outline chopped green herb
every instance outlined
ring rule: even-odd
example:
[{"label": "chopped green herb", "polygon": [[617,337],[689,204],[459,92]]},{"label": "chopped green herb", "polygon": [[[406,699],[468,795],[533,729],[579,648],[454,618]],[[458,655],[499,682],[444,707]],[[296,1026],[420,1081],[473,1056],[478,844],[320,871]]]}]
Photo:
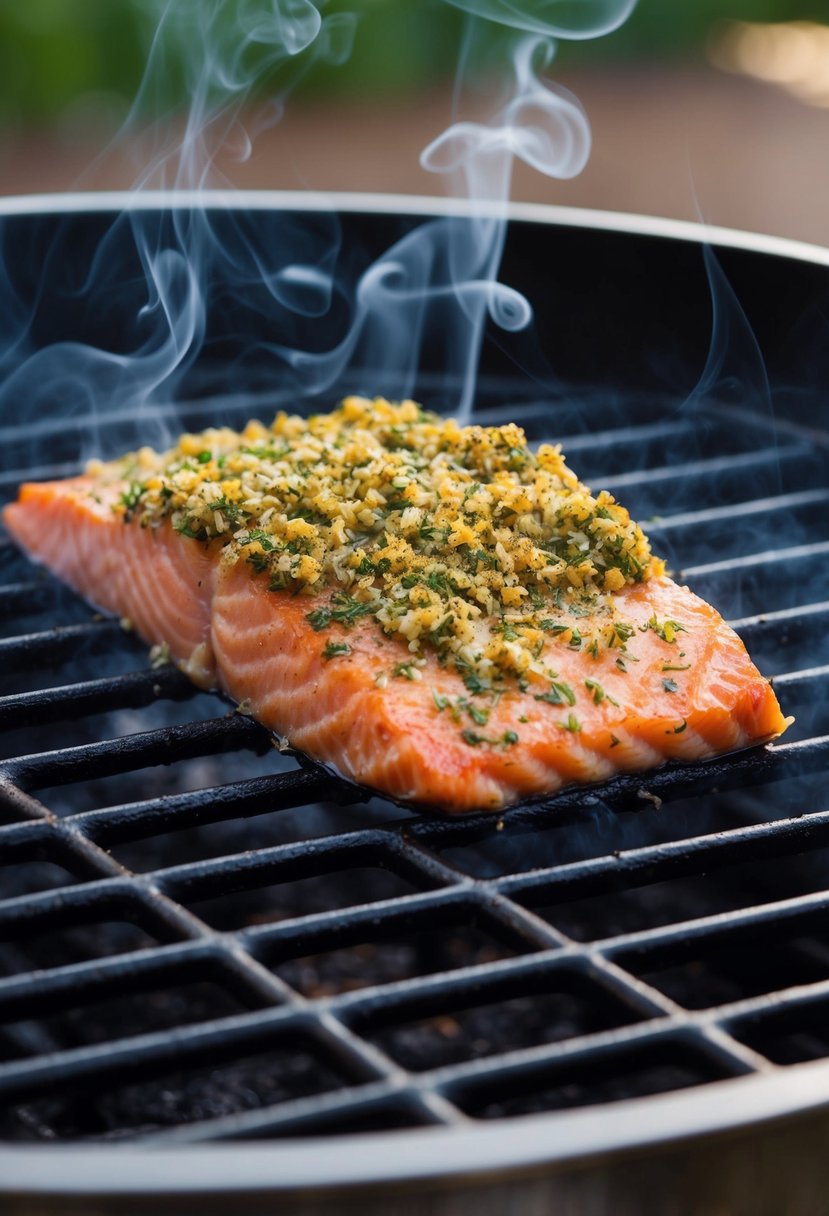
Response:
[{"label": "chopped green herb", "polygon": [[188,522],[185,518],[181,518],[178,520],[174,520],[173,525],[174,529],[177,533],[193,539],[198,539],[198,533],[194,531]]},{"label": "chopped green herb", "polygon": [[245,560],[257,573],[261,573],[268,569],[270,563],[266,554],[257,552],[254,552],[247,555]]},{"label": "chopped green herb", "polygon": [[661,669],[663,672],[674,671],[684,671],[690,669],[691,663],[674,665],[670,664],[663,664]]},{"label": "chopped green herb", "polygon": [[678,691],[678,685],[673,679],[667,678],[662,678],[662,686],[665,692],[670,693],[674,693]]},{"label": "chopped green herb", "polygon": [[633,635],[635,631],[634,626],[624,622],[618,621],[613,622],[613,637],[611,641],[611,646],[615,644],[620,645],[623,650],[626,643]]},{"label": "chopped green herb", "polygon": [[558,725],[563,729],[573,733],[577,733],[581,731],[581,724],[573,713],[570,713],[566,722],[559,722]]},{"label": "chopped green herb", "polygon": [[400,662],[393,669],[391,674],[395,677],[403,677],[410,681],[418,681],[422,679],[419,669],[411,662]]},{"label": "chopped green herb", "polygon": [[120,495],[119,500],[121,504],[125,507],[127,512],[132,512],[140,500],[143,490],[141,483],[132,481],[128,484],[128,488]]},{"label": "chopped green herb", "polygon": [[620,744],[620,740],[613,734],[611,734],[610,737],[611,741],[610,746],[612,749]]},{"label": "chopped green herb", "polygon": [[563,681],[559,681],[553,680],[549,691],[543,694],[536,695],[534,700],[556,705],[560,705],[566,703],[573,707],[576,703],[576,697],[571,687]]},{"label": "chopped green herb", "polygon": [[331,616],[330,609],[323,607],[306,614],[306,618],[316,632],[318,632],[327,627],[331,622]]},{"label": "chopped green herb", "polygon": [[618,707],[619,703],[604,690],[602,686],[598,681],[587,679],[585,682],[585,686],[591,694],[594,704],[599,705],[606,700],[611,704]]},{"label": "chopped green herb", "polygon": [[467,690],[474,695],[481,695],[487,693],[492,692],[492,685],[490,681],[479,676],[474,669],[466,664],[461,660],[456,660],[456,666],[459,673]]},{"label": "chopped green herb", "polygon": [[687,632],[686,627],[677,621],[670,619],[660,622],[654,614],[644,625],[639,627],[641,632],[653,631],[663,640],[671,644],[675,643],[677,633],[682,632]]},{"label": "chopped green herb", "polygon": [[461,733],[461,737],[465,743],[470,746],[476,747],[482,744],[489,744],[495,746],[509,746],[513,745],[519,741],[519,737],[514,731],[508,730],[502,736],[493,738],[493,737],[481,735],[470,729],[464,729]]},{"label": "chopped green herb", "polygon": [[450,706],[451,702],[450,698],[432,689],[432,698],[438,712],[442,712]]},{"label": "chopped green herb", "polygon": [[322,656],[325,660],[329,660],[335,657],[345,655],[351,653],[351,647],[346,642],[333,642],[329,641],[325,646],[322,652]]},{"label": "chopped green herb", "polygon": [[464,710],[475,723],[480,726],[484,726],[488,723],[490,711],[487,709],[480,709],[468,701],[464,698],[458,698],[456,703],[459,710]]},{"label": "chopped green herb", "polygon": [[687,723],[685,719],[683,719],[680,725],[676,727],[671,730],[666,730],[666,735],[683,733],[687,727]]},{"label": "chopped green herb", "polygon": [[209,463],[212,458],[212,453],[208,450],[203,450],[198,453],[197,459],[199,464],[203,465]]},{"label": "chopped green herb", "polygon": [[372,602],[366,603],[358,601],[345,593],[338,592],[334,594],[328,606],[322,607],[306,614],[306,618],[316,631],[320,631],[333,621],[349,626],[361,617],[374,614],[376,607]]},{"label": "chopped green herb", "polygon": [[267,533],[260,529],[253,529],[248,534],[250,543],[258,543],[265,552],[270,552],[274,550],[276,546]]}]

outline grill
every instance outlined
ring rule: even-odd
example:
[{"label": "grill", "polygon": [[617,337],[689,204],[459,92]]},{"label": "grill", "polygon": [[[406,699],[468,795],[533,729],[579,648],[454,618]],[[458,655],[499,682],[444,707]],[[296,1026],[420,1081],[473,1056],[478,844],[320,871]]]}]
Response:
[{"label": "grill", "polygon": [[[138,1195],[200,1195],[201,1211],[224,1211],[229,1190],[264,1211],[281,1196],[295,1210],[323,1210],[342,1185],[360,1186],[360,1210],[450,1211],[453,1196],[477,1187],[479,1210],[541,1211],[569,1197],[580,1212],[637,1210],[649,1188],[692,1162],[717,1162],[716,1185],[705,1169],[687,1179],[678,1211],[697,1211],[731,1185],[750,1210],[817,1210],[829,1094],[829,867],[826,520],[829,444],[811,389],[789,379],[773,410],[723,371],[718,391],[687,396],[682,384],[704,351],[706,281],[693,232],[624,232],[625,222],[516,211],[504,275],[537,299],[539,246],[578,306],[560,339],[569,390],[504,371],[514,352],[487,348],[476,420],[518,420],[533,439],[559,439],[579,476],[620,496],[676,572],[728,616],[798,722],[785,740],[767,748],[573,790],[504,812],[445,820],[392,805],[283,749],[261,728],[169,667],[150,668],[145,647],[116,622],[102,618],[2,543],[0,727],[0,1137],[0,1182],[14,1199],[45,1192],[58,1210],[120,1209]],[[781,247],[775,255],[720,233],[720,255],[739,288],[766,285],[750,319],[772,371],[791,366],[783,337],[829,287],[819,255]],[[53,422],[3,421],[2,491],[10,498],[20,480],[71,473],[95,424],[95,443],[113,452],[132,438],[134,421],[116,408]],[[139,431],[240,421],[274,407],[254,368],[244,392],[218,398],[197,390],[216,381],[218,363],[193,373],[187,405],[147,407]],[[112,211],[82,201],[36,215],[30,202],[6,219],[8,242],[27,251],[8,279],[20,291],[38,242],[72,241],[111,222]],[[673,395],[648,382],[627,326],[654,334],[669,294],[676,293],[682,343],[671,343]],[[385,241],[395,225],[420,223],[412,204],[374,214],[343,202],[344,245]],[[613,319],[603,383],[590,350],[573,342],[588,315]],[[35,338],[86,323],[52,301],[52,316],[34,315]],[[634,282],[633,317],[615,313],[621,284]],[[428,401],[446,391],[424,368],[417,394]],[[271,222],[291,200],[247,201]],[[762,1148],[768,1172],[745,1173]]]}]

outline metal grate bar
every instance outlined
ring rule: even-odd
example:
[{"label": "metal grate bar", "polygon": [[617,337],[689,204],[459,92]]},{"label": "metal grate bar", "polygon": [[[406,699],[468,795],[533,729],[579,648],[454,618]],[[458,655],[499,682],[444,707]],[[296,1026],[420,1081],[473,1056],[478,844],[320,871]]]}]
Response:
[{"label": "metal grate bar", "polygon": [[412,1116],[412,1122],[433,1123],[437,1121],[431,1115],[434,1102],[447,1103],[449,1099],[432,1088],[420,1089],[423,1073],[414,1081],[402,1072],[399,1080],[364,1085],[286,1102],[278,1107],[267,1107],[246,1111],[200,1123],[193,1123],[143,1134],[137,1138],[141,1145],[198,1143],[207,1140],[230,1140],[275,1135],[294,1135],[304,1132],[312,1134],[327,1126],[341,1126],[356,1118],[404,1111]]},{"label": "metal grate bar", "polygon": [[498,884],[503,893],[525,897],[531,892],[534,904],[545,899],[572,898],[601,893],[616,887],[623,879],[626,886],[643,885],[706,872],[711,866],[725,866],[739,862],[779,856],[829,845],[829,809],[767,823],[754,824],[709,835],[687,838],[510,876],[499,880]]},{"label": "metal grate bar", "polygon": [[203,755],[245,748],[262,753],[271,746],[271,737],[261,726],[238,714],[231,714],[224,717],[158,729],[84,745],[28,755],[0,762],[0,773],[26,790],[89,778],[113,775],[152,765],[166,764]]},{"label": "metal grate bar", "polygon": [[815,559],[829,554],[829,540],[805,545],[791,546],[745,555],[741,557],[699,565],[685,567],[682,573],[685,578],[693,579],[720,573],[736,574],[743,570],[785,562],[788,568],[792,563],[803,562],[813,563]]},{"label": "metal grate bar", "polygon": [[802,463],[804,455],[810,451],[803,443],[774,447],[762,448],[734,455],[718,456],[613,475],[603,479],[603,487],[614,493],[644,484],[650,485],[660,482],[677,483],[687,479],[706,477],[713,479],[722,474],[741,473],[745,474],[755,468],[768,466],[777,468],[786,463]]},{"label": "metal grate bar", "polygon": [[317,770],[298,769],[291,772],[241,780],[233,783],[78,813],[65,820],[82,833],[101,842],[120,843],[152,836],[159,832],[224,820],[229,817],[245,817],[285,810],[322,800],[345,802],[359,800],[360,791],[342,781],[332,787],[331,777]]},{"label": "metal grate bar", "polygon": [[7,583],[0,587],[0,620],[7,619],[21,612],[31,614],[34,610],[49,607],[54,607],[60,593],[54,582],[41,579]]},{"label": "metal grate bar", "polygon": [[829,892],[818,892],[761,905],[745,910],[710,916],[619,936],[595,943],[595,948],[611,957],[638,958],[667,953],[678,960],[701,942],[707,945],[718,943],[751,930],[784,926],[794,920],[812,917],[829,909]]},{"label": "metal grate bar", "polygon": [[70,625],[0,640],[0,665],[5,673],[30,670],[39,666],[45,670],[67,659],[76,658],[78,654],[97,654],[103,651],[110,652],[124,631],[118,622],[108,619],[102,619],[85,624]]},{"label": "metal grate bar", "polygon": [[[706,1037],[707,1024],[699,1018],[700,1025],[689,1025],[681,1018],[666,1017],[646,1024],[629,1026],[613,1032],[601,1032],[554,1044],[525,1048],[491,1057],[485,1057],[418,1073],[417,1084],[461,1104],[472,1086],[491,1089],[506,1081],[550,1079],[552,1070],[587,1062],[594,1067],[606,1060],[608,1067],[615,1060],[638,1049],[674,1043],[683,1051],[690,1046],[720,1061],[716,1042]],[[312,1132],[315,1120],[334,1114],[354,1117],[365,1111],[409,1096],[405,1088],[386,1083],[318,1097],[312,1106],[307,1100],[241,1113],[207,1122],[154,1132],[141,1140],[145,1143],[196,1143],[203,1141],[279,1134],[301,1128]],[[742,1075],[751,1070],[732,1062],[731,1075]]]},{"label": "metal grate bar", "polygon": [[[456,910],[465,910],[470,915],[489,911],[487,895],[472,883],[462,886],[448,887],[350,907],[347,921],[339,909],[287,919],[274,924],[259,925],[240,930],[239,935],[257,956],[267,949],[268,957],[285,958],[313,952],[324,947],[330,949],[364,940],[365,933],[380,923],[388,931],[414,930],[440,917],[445,919]],[[549,940],[547,948],[555,944]]]},{"label": "metal grate bar", "polygon": [[796,690],[799,700],[812,702],[825,699],[826,693],[826,682],[829,677],[829,664],[783,673],[774,676],[773,681],[775,689]]},{"label": "metal grate bar", "polygon": [[[179,1063],[231,1042],[248,1047],[266,1040],[272,1042],[274,1032],[318,1030],[320,1014],[325,1013],[341,1018],[365,1017],[403,1007],[410,1016],[434,1007],[435,1000],[468,993],[471,979],[478,996],[514,995],[516,982],[535,977],[544,980],[554,970],[560,970],[561,956],[554,953],[462,969],[448,975],[401,981],[393,985],[341,994],[314,1002],[314,1011],[296,1004],[217,1019],[208,1024],[187,1025],[168,1032],[139,1035],[114,1042],[56,1052],[45,1058],[0,1064],[0,1093],[7,1096],[45,1092],[62,1083],[100,1076],[124,1076],[175,1058]],[[567,959],[566,968],[572,973],[574,961]]]},{"label": "metal grate bar", "polygon": [[[177,935],[189,937],[197,944],[187,954],[177,953],[177,979],[191,964],[222,956],[225,981],[235,979],[234,986],[268,1004],[302,1006],[305,1002],[283,982],[245,951],[240,939],[222,937],[168,897],[148,876],[140,880],[133,874],[122,884],[121,875],[128,874],[97,846],[87,841],[71,822],[60,825],[63,832],[101,864],[101,869],[114,869],[120,872],[109,878],[79,885],[66,891],[42,893],[0,905],[0,925],[4,909],[11,910],[10,925],[16,934],[20,925],[37,924],[38,916],[50,921],[49,905],[57,895],[64,920],[87,919],[93,906],[93,917],[109,904],[117,912],[122,902],[133,903],[136,922],[156,922]],[[366,1080],[388,1077],[399,1070],[376,1046],[363,1041],[333,1017],[321,1012],[313,1018],[313,1036],[354,1075]],[[424,1122],[456,1123],[464,1117],[439,1095],[421,1095]],[[118,991],[148,976],[140,969],[117,969]],[[100,992],[112,991],[113,972],[101,974],[100,965],[92,985]],[[143,955],[151,970],[166,954],[163,946],[160,951],[148,951]],[[73,977],[69,968],[71,986],[63,992],[77,1001],[77,972]],[[197,948],[205,939],[214,943],[214,952],[207,956]],[[10,999],[25,1003],[26,993],[12,987]],[[57,980],[67,982],[66,970]]]},{"label": "metal grate bar", "polygon": [[0,981],[0,1011],[7,1020],[37,1016],[43,1012],[42,996],[48,998],[50,1011],[54,1013],[71,1006],[80,994],[92,1000],[136,988],[139,984],[159,980],[171,983],[188,976],[205,974],[205,965],[218,962],[225,957],[225,952],[219,943],[209,937],[181,941],[132,953],[56,967],[42,973],[3,977]]},{"label": "metal grate bar", "polygon": [[[9,1013],[34,1012],[44,997],[59,1006],[63,998],[113,990],[128,980],[172,973],[177,967],[215,957],[219,939],[235,940],[258,957],[266,947],[268,957],[291,957],[362,940],[365,931],[381,923],[386,930],[415,928],[454,908],[472,908],[479,900],[482,908],[494,916],[500,915],[490,893],[480,894],[475,886],[469,893],[452,888],[350,908],[348,922],[343,925],[341,913],[326,913],[243,930],[230,934],[212,934],[209,945],[200,939],[54,969],[41,975],[0,979],[0,1012]],[[495,972],[506,969],[513,979],[554,959],[557,965],[594,964],[600,956],[609,961],[619,957],[639,957],[668,948],[677,956],[700,941],[708,944],[748,930],[782,925],[799,918],[812,917],[829,907],[829,896],[823,891],[761,905],[745,911],[699,918],[588,943],[574,943],[543,922],[549,944],[542,945],[542,933],[537,936],[545,957],[533,954],[529,960],[502,960],[487,966]],[[603,968],[604,981],[626,999],[631,995],[630,978]],[[640,988],[648,1013],[675,1007],[667,999]],[[392,985],[377,990],[382,1000],[400,995]],[[516,886],[514,881],[486,884],[487,887]],[[829,811],[822,815],[829,840]],[[647,881],[657,881],[664,875],[650,873]],[[433,981],[442,989],[446,977],[440,976]],[[367,989],[354,998],[361,1005]],[[657,847],[639,852],[657,854]],[[693,872],[704,872],[703,862]],[[427,987],[421,979],[413,983]]]},{"label": "metal grate bar", "polygon": [[[175,958],[177,980],[188,973],[188,965],[223,956],[225,980],[235,976],[237,985],[269,1004],[286,1002],[301,1007],[305,1004],[289,987],[244,951],[241,942],[230,937],[223,939],[197,918],[170,900],[147,879],[140,882],[132,875],[133,883],[120,884],[118,879],[104,880],[57,894],[61,895],[81,893],[74,910],[82,913],[88,900],[106,903],[125,895],[131,901],[139,900],[136,909],[139,924],[146,913],[196,940],[189,950],[179,948]],[[314,1036],[353,1073],[370,1080],[395,1074],[397,1068],[378,1048],[361,1040],[335,1019],[320,1012],[312,1018]],[[166,967],[168,954],[162,950],[142,952],[138,967],[115,967],[102,972],[100,966],[92,971],[93,995],[128,989],[138,979],[151,978],[159,962]],[[422,1095],[427,1121],[455,1123],[464,1117],[439,1095]],[[65,995],[77,1001],[77,968],[66,968],[57,976],[58,986],[52,996]],[[5,990],[11,1003],[26,1006],[27,997],[32,1000],[32,992],[26,992],[26,985],[14,982]],[[29,917],[43,911],[42,905],[49,902],[51,891],[40,898],[30,896]],[[199,947],[204,939],[210,940],[214,950],[207,954]],[[52,1053],[53,1061],[67,1053]],[[18,915],[11,922],[16,932]],[[141,906],[142,895],[148,901],[146,907]]]},{"label": "metal grate bar", "polygon": [[778,626],[804,622],[811,624],[812,618],[829,616],[829,601],[818,602],[781,609],[766,613],[755,614],[729,621],[729,623],[745,640],[746,636],[754,637]]},{"label": "metal grate bar", "polygon": [[[31,476],[39,480],[61,479],[76,475],[79,471],[79,463],[75,461],[61,461],[40,466]],[[16,492],[21,482],[19,468],[10,470],[0,470],[0,494],[5,487]]]},{"label": "metal grate bar", "polygon": [[124,708],[142,708],[162,698],[179,701],[190,700],[198,690],[178,669],[166,667],[155,671],[138,671],[115,677],[80,682],[49,689],[0,697],[0,727],[13,728],[59,721],[70,711],[74,717]]},{"label": "metal grate bar", "polygon": [[138,878],[120,872],[71,887],[39,892],[5,900],[0,903],[0,936],[23,936],[28,932],[46,931],[58,922],[63,926],[90,922],[127,909],[136,914],[148,905],[147,894],[153,894],[152,888],[143,892]]},{"label": "metal grate bar", "polygon": [[188,863],[154,871],[150,877],[160,888],[179,899],[199,899],[219,892],[226,893],[272,880],[277,882],[282,873],[297,878],[369,864],[381,864],[393,869],[397,854],[394,837],[381,829],[367,829],[318,839],[274,846],[234,857],[233,869],[229,872],[226,858],[217,858]]},{"label": "metal grate bar", "polygon": [[679,529],[688,529],[711,523],[715,523],[781,512],[789,512],[801,507],[821,506],[829,501],[829,489],[820,488],[810,490],[791,492],[738,503],[704,508],[699,510],[678,512],[661,518],[648,524],[648,532],[651,537]]}]

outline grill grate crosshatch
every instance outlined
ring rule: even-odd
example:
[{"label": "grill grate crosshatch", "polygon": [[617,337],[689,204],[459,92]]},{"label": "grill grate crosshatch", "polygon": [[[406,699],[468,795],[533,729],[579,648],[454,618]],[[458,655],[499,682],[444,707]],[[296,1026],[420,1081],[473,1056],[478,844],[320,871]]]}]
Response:
[{"label": "grill grate crosshatch", "polygon": [[[394,807],[304,761],[277,753],[264,729],[196,690],[170,667],[147,671],[146,649],[113,621],[98,619],[4,544],[0,548],[0,668],[0,864],[33,866],[33,879],[0,900],[0,1132],[10,1139],[132,1137],[168,1142],[331,1133],[377,1127],[453,1124],[660,1092],[758,1072],[829,1052],[813,1029],[829,997],[829,954],[819,930],[829,893],[808,866],[829,846],[829,808],[823,783],[829,763],[829,719],[822,696],[828,668],[815,642],[829,609],[812,568],[827,550],[818,519],[827,501],[827,452],[792,426],[776,437],[759,424],[748,434],[722,405],[617,410],[594,403],[574,437],[557,436],[581,477],[612,489],[647,526],[656,548],[731,619],[799,722],[787,740],[766,749],[617,780],[492,815],[440,819]],[[744,943],[781,942],[776,988],[712,982],[716,965]],[[535,440],[547,436],[554,409],[542,401],[479,411],[479,421],[518,420]],[[652,915],[590,917],[580,904],[646,899],[659,888],[662,902]],[[98,784],[117,798],[79,807],[68,793]],[[69,729],[98,718],[111,733],[90,739]],[[174,771],[189,764],[208,781],[195,789]],[[134,998],[133,1015],[95,1012]],[[771,574],[783,564],[797,572],[793,588]],[[133,728],[111,735],[116,715]],[[148,773],[168,775],[156,793]],[[635,452],[648,466],[629,474]]]}]

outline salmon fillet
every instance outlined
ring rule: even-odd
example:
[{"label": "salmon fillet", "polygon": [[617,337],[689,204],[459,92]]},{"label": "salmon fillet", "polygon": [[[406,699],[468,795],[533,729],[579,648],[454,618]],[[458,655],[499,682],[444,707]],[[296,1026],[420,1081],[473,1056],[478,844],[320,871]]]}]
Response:
[{"label": "salmon fillet", "polygon": [[[302,563],[313,550],[309,541],[301,554],[236,526],[234,544],[215,522],[201,537],[175,513],[138,514],[135,484],[115,466],[102,466],[84,476],[57,482],[25,484],[3,515],[8,532],[24,550],[100,608],[126,618],[148,643],[166,645],[172,658],[200,687],[221,689],[270,730],[343,775],[394,797],[454,812],[500,808],[529,796],[553,793],[569,782],[596,783],[620,773],[646,771],[668,760],[696,760],[771,739],[788,726],[769,682],[758,673],[739,638],[712,607],[669,578],[655,559],[640,577],[623,582],[604,567],[594,608],[584,586],[549,584],[555,596],[533,617],[521,616],[520,579],[512,571],[502,587],[497,646],[479,643],[497,666],[469,664],[469,643],[450,638],[454,650],[400,633],[405,613],[384,624],[377,587],[411,585],[414,574],[392,576],[375,555],[395,551],[388,529],[357,569],[365,600],[344,596],[341,584],[324,581]],[[485,570],[465,595],[493,595],[492,562],[468,561],[472,543],[460,543],[465,569]],[[434,575],[433,556],[422,578],[422,605],[452,603],[425,586]],[[286,585],[274,585],[275,553],[293,563]],[[211,431],[190,444],[228,444]],[[445,613],[433,636],[449,635]],[[478,514],[477,536],[489,535]],[[516,661],[515,671],[496,664]]]}]

